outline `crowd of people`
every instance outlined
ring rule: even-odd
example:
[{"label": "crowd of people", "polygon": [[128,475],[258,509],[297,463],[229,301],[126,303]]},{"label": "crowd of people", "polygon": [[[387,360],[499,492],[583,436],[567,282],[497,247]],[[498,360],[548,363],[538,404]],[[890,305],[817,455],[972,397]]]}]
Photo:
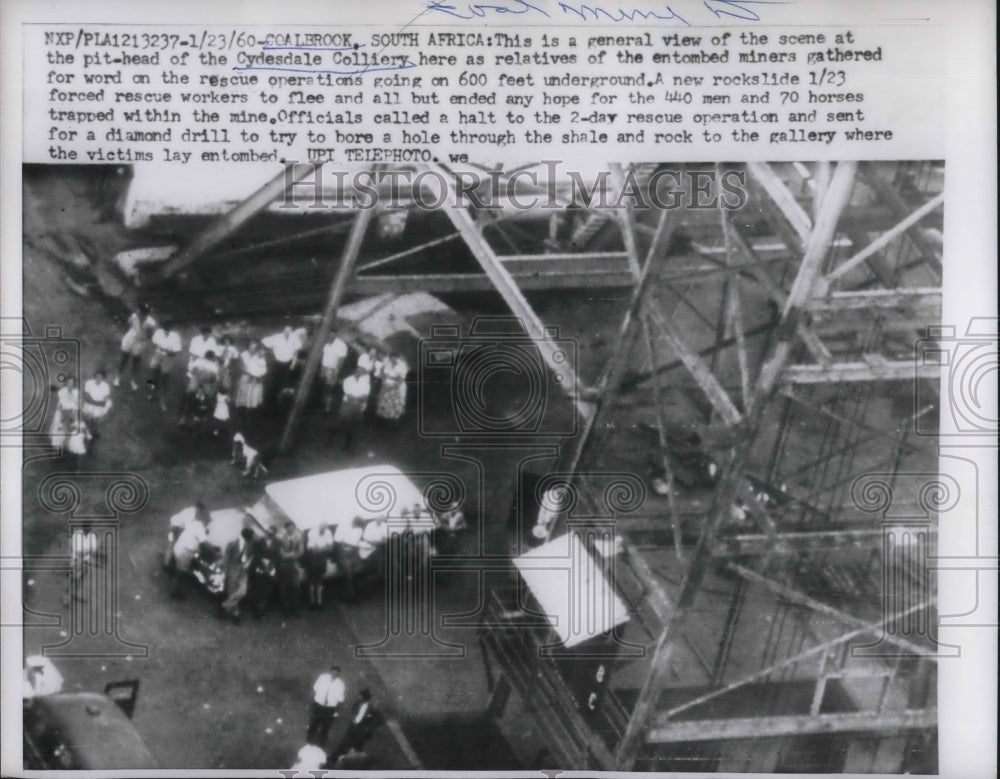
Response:
[{"label": "crowd of people", "polygon": [[[73,377],[57,390],[56,409],[50,430],[52,444],[77,460],[89,452],[92,441],[98,437],[100,424],[112,407],[113,388],[130,387],[135,392],[144,384],[146,398],[166,413],[175,382],[181,386],[177,423],[180,427],[217,436],[232,432],[261,414],[287,411],[295,396],[310,344],[306,328],[284,327],[281,331],[260,339],[240,333],[221,332],[206,326],[190,339],[185,353],[183,338],[174,322],[158,320],[149,307],[143,304],[130,314],[120,345],[118,371],[111,384],[102,368],[84,385],[82,399]],[[331,437],[341,435],[344,449],[350,450],[362,425],[396,426],[407,410],[407,378],[410,370],[405,358],[382,347],[367,345],[343,332],[333,334],[324,345],[319,377],[323,408],[336,421]]]},{"label": "crowd of people", "polygon": [[381,579],[388,565],[401,565],[412,576],[412,564],[400,560],[387,561],[387,543],[390,533],[405,530],[413,534],[412,552],[417,560],[426,561],[440,551],[453,552],[466,525],[464,514],[456,501],[441,511],[430,512],[420,504],[402,508],[391,529],[387,517],[361,518],[339,525],[324,524],[302,530],[289,520],[256,533],[249,525],[223,548],[209,541],[211,516],[201,502],[171,516],[165,564],[174,577],[172,596],[181,597],[184,575],[191,575],[220,599],[220,615],[239,623],[242,609],[259,618],[278,610],[285,618],[301,610],[304,595],[308,609],[322,609],[328,582],[338,580],[344,599],[352,599],[366,579]]}]

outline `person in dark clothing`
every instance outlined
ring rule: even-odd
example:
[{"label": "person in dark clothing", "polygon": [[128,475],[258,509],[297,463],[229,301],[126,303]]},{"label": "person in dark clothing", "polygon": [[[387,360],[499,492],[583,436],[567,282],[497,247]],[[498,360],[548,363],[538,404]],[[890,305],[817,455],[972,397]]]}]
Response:
[{"label": "person in dark clothing", "polygon": [[352,750],[363,753],[366,745],[371,736],[383,722],[383,717],[371,702],[371,691],[366,688],[360,691],[359,696],[352,707],[352,718],[347,731],[338,746],[330,755],[328,764],[335,764],[338,758]]},{"label": "person in dark clothing", "polygon": [[272,528],[265,538],[256,539],[252,546],[252,560],[249,573],[247,602],[254,615],[258,619],[267,612],[275,588],[277,563],[280,556],[280,544]]}]

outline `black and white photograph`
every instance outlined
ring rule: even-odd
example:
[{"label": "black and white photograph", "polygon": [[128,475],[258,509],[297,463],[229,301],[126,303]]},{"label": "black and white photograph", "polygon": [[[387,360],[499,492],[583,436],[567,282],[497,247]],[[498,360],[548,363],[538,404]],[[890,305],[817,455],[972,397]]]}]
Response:
[{"label": "black and white photograph", "polygon": [[[62,677],[62,692],[25,698],[25,744],[38,767],[286,767],[324,752],[321,767],[507,770],[539,765],[586,770],[932,773],[936,770],[936,691],[935,580],[924,559],[954,488],[936,477],[939,353],[975,361],[974,346],[939,334],[945,165],[935,161],[621,165],[540,182],[502,174],[467,206],[431,208],[431,195],[400,194],[398,208],[366,209],[315,206],[316,186],[286,188],[285,171],[235,204],[191,206],[158,198],[158,178],[126,166],[25,168],[24,322],[66,322],[61,331],[30,334],[53,387],[44,386],[35,444],[24,452],[24,553],[37,559],[58,558],[72,532],[71,570],[26,571],[25,605],[32,613],[64,615],[62,632],[41,624],[25,631],[26,678]],[[90,706],[135,749],[85,737]],[[134,680],[131,722],[104,696],[107,685]],[[422,179],[455,193],[452,170]],[[194,737],[224,727],[226,739]]]},{"label": "black and white photograph", "polygon": [[[954,669],[995,656],[996,522],[996,271],[952,256],[983,230],[953,215],[978,195],[954,192],[976,167],[924,133],[910,143],[874,102],[893,44],[826,25],[764,25],[768,3],[682,3],[645,10],[521,1],[485,5],[420,2],[412,25],[395,28],[246,26],[232,37],[188,27],[22,23],[26,73],[16,175],[4,156],[3,193],[15,192],[19,225],[4,224],[3,270],[17,269],[18,302],[3,309],[4,774],[40,776],[63,770],[317,776],[374,772],[701,775],[945,775],[996,757],[954,754]],[[680,73],[729,73],[712,93]],[[985,705],[995,707],[995,668],[981,677]],[[955,284],[989,305],[954,306]]]}]

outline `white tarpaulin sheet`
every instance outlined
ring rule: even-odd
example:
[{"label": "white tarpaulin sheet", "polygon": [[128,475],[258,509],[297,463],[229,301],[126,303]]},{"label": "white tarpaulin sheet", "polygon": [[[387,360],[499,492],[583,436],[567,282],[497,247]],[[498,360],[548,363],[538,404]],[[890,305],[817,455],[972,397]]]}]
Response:
[{"label": "white tarpaulin sheet", "polygon": [[613,583],[609,581],[576,534],[571,533],[554,539],[514,559],[515,566],[549,619],[553,628],[566,648],[570,648],[609,631],[628,620],[627,609],[615,592]]},{"label": "white tarpaulin sheet", "polygon": [[392,520],[400,518],[403,509],[411,509],[416,504],[426,511],[422,492],[396,467],[389,465],[377,465],[367,467],[328,472],[270,484],[266,488],[266,494],[289,519],[301,530],[313,529],[324,523],[336,526],[351,523],[357,516],[366,521],[380,517]]}]

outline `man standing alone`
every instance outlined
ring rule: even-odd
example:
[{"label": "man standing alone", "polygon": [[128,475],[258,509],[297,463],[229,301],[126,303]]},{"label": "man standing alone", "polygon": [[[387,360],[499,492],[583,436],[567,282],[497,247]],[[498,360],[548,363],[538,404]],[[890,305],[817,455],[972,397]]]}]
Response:
[{"label": "man standing alone", "polygon": [[306,739],[307,743],[324,748],[329,732],[334,720],[338,715],[339,706],[344,701],[346,693],[344,682],[340,677],[340,668],[336,665],[331,665],[328,671],[319,676],[313,686],[314,693],[307,730]]}]

